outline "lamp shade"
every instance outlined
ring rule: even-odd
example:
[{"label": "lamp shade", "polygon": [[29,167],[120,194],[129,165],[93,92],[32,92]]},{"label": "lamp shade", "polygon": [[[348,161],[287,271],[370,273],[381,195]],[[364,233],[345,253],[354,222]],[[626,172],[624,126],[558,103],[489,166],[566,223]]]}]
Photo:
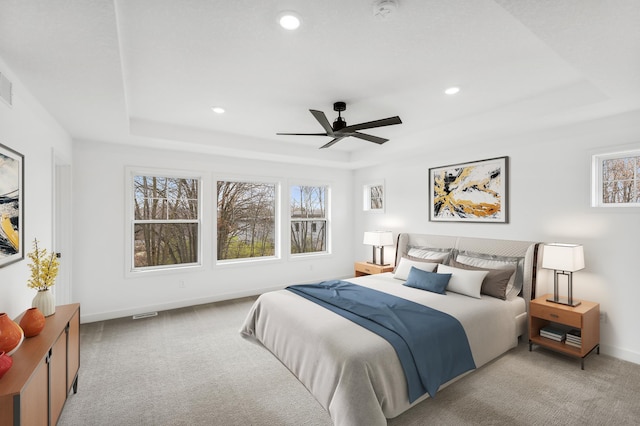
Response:
[{"label": "lamp shade", "polygon": [[543,254],[542,267],[548,269],[558,270],[570,272],[574,272],[582,269],[585,267],[584,260],[583,245],[571,244],[553,243],[551,244],[545,244]]},{"label": "lamp shade", "polygon": [[393,241],[392,232],[388,231],[369,231],[364,233],[363,244],[377,246],[386,246],[393,245]]}]

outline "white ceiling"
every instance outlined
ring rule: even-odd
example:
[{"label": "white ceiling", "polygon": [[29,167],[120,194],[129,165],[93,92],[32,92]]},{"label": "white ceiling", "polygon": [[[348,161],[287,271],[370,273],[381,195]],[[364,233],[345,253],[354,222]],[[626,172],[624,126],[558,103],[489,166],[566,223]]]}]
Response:
[{"label": "white ceiling", "polygon": [[[373,17],[373,0],[181,0],[0,0],[0,55],[18,78],[75,139],[103,141],[353,169],[420,152],[454,148],[640,109],[640,0],[398,0],[398,11],[384,21]],[[404,124],[365,131],[391,140],[382,146],[347,137],[327,150],[318,150],[330,137],[277,136],[276,132],[319,132],[323,131],[308,109],[324,110],[331,122],[337,115],[331,108],[335,100],[348,103],[343,116],[351,124],[399,115]],[[276,17],[282,10],[295,10],[304,21],[296,33],[279,28]],[[461,92],[453,97],[442,93],[449,86],[460,86]],[[211,106],[223,106],[228,112],[220,116],[211,111]]]}]

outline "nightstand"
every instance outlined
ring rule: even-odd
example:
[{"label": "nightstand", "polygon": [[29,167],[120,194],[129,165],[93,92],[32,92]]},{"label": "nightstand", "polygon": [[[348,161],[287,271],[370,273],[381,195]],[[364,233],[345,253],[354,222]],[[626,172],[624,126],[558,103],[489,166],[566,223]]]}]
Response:
[{"label": "nightstand", "polygon": [[[530,302],[529,317],[529,352],[534,344],[572,356],[581,358],[581,367],[584,371],[584,358],[595,349],[599,355],[600,323],[600,309],[598,303],[582,300],[580,305],[573,307],[546,301],[553,295],[545,295]],[[541,329],[545,327],[558,325],[562,328],[570,328],[580,330],[579,344],[573,338],[573,345],[567,342],[567,340],[557,341],[541,336]]]},{"label": "nightstand", "polygon": [[394,270],[394,266],[390,265],[386,265],[384,266],[370,263],[366,262],[355,262],[354,266],[355,272],[356,277],[375,274],[378,274],[386,272],[391,272]]}]

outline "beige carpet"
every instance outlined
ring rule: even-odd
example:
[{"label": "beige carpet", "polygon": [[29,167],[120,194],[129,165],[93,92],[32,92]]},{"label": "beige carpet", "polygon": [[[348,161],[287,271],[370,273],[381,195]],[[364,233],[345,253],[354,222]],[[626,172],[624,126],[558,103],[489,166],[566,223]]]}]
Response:
[{"label": "beige carpet", "polygon": [[[70,396],[59,422],[60,426],[83,425],[331,425],[330,417],[293,375],[266,350],[241,338],[237,332],[253,300],[249,298],[163,312],[156,317],[139,320],[128,318],[81,325],[81,364],[78,394]],[[425,401],[397,418],[389,420],[390,425],[640,425],[640,366],[603,355],[592,354],[586,359],[584,371],[580,370],[579,361],[539,348],[530,353],[525,342],[517,348],[439,392],[435,399]]]}]

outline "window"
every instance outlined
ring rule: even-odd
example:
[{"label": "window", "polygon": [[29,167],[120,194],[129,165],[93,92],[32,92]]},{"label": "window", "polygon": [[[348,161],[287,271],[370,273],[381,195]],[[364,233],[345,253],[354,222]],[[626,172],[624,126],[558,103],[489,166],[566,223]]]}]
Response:
[{"label": "window", "polygon": [[276,199],[277,187],[275,183],[264,183],[233,181],[217,181],[217,261],[250,258],[272,257],[276,255]]},{"label": "window", "polygon": [[596,155],[593,156],[593,196],[592,205],[598,207],[640,207],[640,150],[626,152]]},{"label": "window", "polygon": [[291,254],[297,254],[327,252],[327,229],[328,225],[327,206],[327,187],[321,186],[291,186],[290,191],[290,210],[291,232]]},{"label": "window", "polygon": [[177,177],[134,174],[133,179],[133,200],[134,204],[133,225],[133,269],[154,269],[178,265],[193,265],[199,263],[199,237],[200,231],[199,206],[199,197],[200,179],[191,177]]},{"label": "window", "polygon": [[384,212],[384,182],[380,182],[372,183],[373,184],[364,185],[363,190],[364,199],[363,210],[373,212]]}]

